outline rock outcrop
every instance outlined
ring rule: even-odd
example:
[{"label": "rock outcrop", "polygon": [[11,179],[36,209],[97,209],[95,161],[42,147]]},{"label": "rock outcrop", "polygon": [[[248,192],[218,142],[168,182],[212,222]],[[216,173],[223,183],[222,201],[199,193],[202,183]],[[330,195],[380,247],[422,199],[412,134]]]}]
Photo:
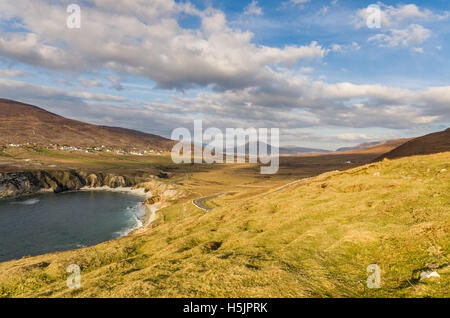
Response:
[{"label": "rock outcrop", "polygon": [[142,178],[136,177],[119,176],[114,174],[92,173],[73,171],[30,171],[11,173],[0,173],[0,198],[13,197],[47,191],[55,192],[56,193],[65,191],[78,190],[84,187],[96,187],[107,186],[112,188],[125,187],[132,187],[143,181]]},{"label": "rock outcrop", "polygon": [[156,203],[161,202],[161,197],[158,195],[156,195],[151,197],[145,201],[145,204],[151,205]]},{"label": "rock outcrop", "polygon": [[164,203],[168,201],[177,199],[185,195],[185,192],[176,187],[175,185],[159,181],[157,179],[154,179],[139,183],[132,188],[143,188],[147,192],[151,190],[152,196],[148,201],[147,199],[147,204],[154,204],[159,202]]}]

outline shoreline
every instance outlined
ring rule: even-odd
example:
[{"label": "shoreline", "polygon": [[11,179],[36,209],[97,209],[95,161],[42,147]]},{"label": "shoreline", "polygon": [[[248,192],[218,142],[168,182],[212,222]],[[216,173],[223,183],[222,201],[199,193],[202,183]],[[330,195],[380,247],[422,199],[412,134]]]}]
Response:
[{"label": "shoreline", "polygon": [[[129,229],[124,234],[115,239],[118,239],[128,236],[146,227],[154,221],[160,202],[151,205],[147,204],[143,201],[141,205],[144,210],[144,216],[141,218],[137,217],[140,222],[140,225]],[[103,191],[110,192],[114,192],[125,193],[138,196],[147,199],[152,197],[151,191],[147,191],[143,188],[122,187],[112,188],[108,186],[94,187],[88,187],[86,186],[78,190],[72,191],[75,192]]]},{"label": "shoreline", "polygon": [[[91,191],[98,191],[117,192],[130,194],[142,197],[142,198],[147,199],[152,197],[151,191],[147,191],[143,188],[121,187],[113,188],[106,186],[99,187],[84,187],[76,191],[88,192]],[[159,209],[159,202],[151,205],[146,204],[144,200],[141,204],[145,212],[143,218],[138,220],[142,223],[135,227],[128,230],[125,234],[118,237],[119,238],[128,236],[134,232],[146,227],[154,221],[156,213]]]},{"label": "shoreline", "polygon": [[117,192],[126,193],[135,195],[140,196],[147,199],[153,196],[152,195],[151,190],[146,192],[144,188],[140,188],[126,187],[122,187],[112,188],[108,186],[94,187],[90,187],[84,186],[86,187],[83,187],[78,190],[73,190],[73,192],[82,191],[100,191]]},{"label": "shoreline", "polygon": [[136,227],[129,230],[126,234],[122,235],[118,238],[127,236],[131,233],[142,228],[147,226],[153,222],[155,218],[156,212],[159,210],[160,202],[155,203],[150,205],[145,203],[145,201],[153,196],[151,191],[146,191],[145,188],[122,187],[118,187],[114,188],[108,186],[92,187],[85,186],[76,190],[68,190],[57,193],[50,189],[41,189],[34,193],[28,193],[10,197],[0,198],[0,200],[15,200],[22,197],[32,197],[32,196],[50,193],[60,194],[69,193],[82,192],[99,191],[112,192],[125,193],[141,197],[145,200],[141,202],[143,209],[145,208],[144,217],[140,220],[142,224]]},{"label": "shoreline", "polygon": [[[90,247],[107,242],[113,241],[122,238],[129,236],[135,233],[138,233],[143,230],[155,220],[157,211],[160,209],[161,203],[157,202],[153,204],[145,204],[146,200],[152,197],[151,191],[145,191],[145,188],[121,187],[112,188],[108,186],[92,187],[85,186],[77,190],[69,190],[54,194],[60,194],[82,192],[114,192],[127,194],[137,196],[142,198],[139,209],[144,212],[142,216],[136,215],[135,216],[138,221],[137,226],[125,229],[121,235],[115,238],[101,242],[95,245],[83,246],[79,248],[65,250],[67,251],[71,251]],[[15,200],[19,198],[43,195],[50,193],[55,193],[50,189],[41,189],[40,191],[33,193],[6,198],[1,198],[7,200]],[[36,256],[54,253],[50,252],[51,253],[40,254]]]},{"label": "shoreline", "polygon": [[[133,218],[135,219],[135,223],[128,227],[124,226],[123,230],[118,231],[114,237],[94,245],[75,247],[63,251],[73,251],[98,245],[145,232],[150,228],[152,223],[159,218],[158,211],[167,206],[166,201],[167,198],[172,199],[182,196],[176,187],[160,181],[154,178],[141,179],[137,178],[107,174],[100,174],[75,172],[71,171],[63,171],[58,173],[48,174],[44,171],[37,172],[21,172],[5,174],[0,174],[0,201],[7,200],[19,200],[51,193],[60,194],[78,192],[88,192],[92,191],[101,192],[114,192],[127,194],[139,197],[137,205],[132,207]],[[148,200],[155,196],[156,192],[158,199],[152,200]],[[60,251],[46,253],[37,255],[36,256],[55,253]]]}]

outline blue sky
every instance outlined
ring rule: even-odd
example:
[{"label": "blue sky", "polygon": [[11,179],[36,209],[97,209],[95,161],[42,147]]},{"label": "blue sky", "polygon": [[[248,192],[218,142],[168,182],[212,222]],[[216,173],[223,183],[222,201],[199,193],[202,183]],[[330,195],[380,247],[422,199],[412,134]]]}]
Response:
[{"label": "blue sky", "polygon": [[[206,126],[223,128],[273,127],[281,129],[281,144],[332,149],[367,141],[421,135],[450,127],[450,4],[446,1],[352,1],[348,0],[224,1],[174,1],[170,0],[132,1],[94,0],[76,1],[24,0],[10,1],[0,0],[0,96],[31,103],[65,116],[93,123],[126,127],[167,136],[177,127],[192,128],[194,119],[203,119]],[[67,27],[67,5],[77,3],[81,10],[81,27],[72,29]],[[375,4],[379,7],[380,28],[368,28],[367,19],[372,17],[366,7]]]}]

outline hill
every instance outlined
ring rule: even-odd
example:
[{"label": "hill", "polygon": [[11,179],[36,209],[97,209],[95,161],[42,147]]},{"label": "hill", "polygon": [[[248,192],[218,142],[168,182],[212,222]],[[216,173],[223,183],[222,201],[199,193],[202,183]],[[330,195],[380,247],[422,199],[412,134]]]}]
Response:
[{"label": "hill", "polygon": [[143,148],[151,148],[161,150],[170,150],[174,141],[155,135],[129,129],[115,127],[101,126],[89,124],[74,120],[65,118],[38,107],[10,100],[0,99],[0,144],[7,144],[12,143],[16,144],[33,143],[40,145],[44,145],[55,144],[86,147],[103,145],[123,148],[128,149],[134,147],[138,149]]},{"label": "hill", "polygon": [[391,140],[386,140],[362,143],[355,146],[347,147],[342,147],[337,149],[336,152],[344,152],[360,150],[382,146],[387,144],[388,145],[398,144],[400,141],[400,144],[405,142],[409,140],[410,139],[389,139]]},{"label": "hill", "polygon": [[280,147],[279,152],[281,154],[286,154],[293,155],[302,154],[321,153],[330,153],[330,151],[322,149],[314,148],[301,147],[291,146],[287,146],[283,147]]},{"label": "hill", "polygon": [[341,154],[381,154],[389,152],[412,139],[413,138],[406,138],[404,139],[398,139],[383,143],[376,143],[376,145],[368,147],[364,147],[357,149],[344,151],[340,152],[336,152],[336,153]]},{"label": "hill", "polygon": [[383,158],[387,158],[391,159],[404,157],[418,155],[422,155],[431,154],[450,151],[450,127],[447,130],[430,134],[420,137],[412,139],[387,153],[379,157],[377,160],[382,160]]},{"label": "hill", "polygon": [[[330,172],[282,187],[269,189],[257,188],[243,194],[240,188],[205,203],[214,209],[207,213],[194,207],[190,201],[181,201],[159,211],[159,218],[152,225],[126,237],[88,248],[25,258],[0,264],[0,297],[262,297],[448,297],[450,279],[449,254],[450,241],[449,186],[450,152],[425,156],[418,156],[371,164],[340,172]],[[68,289],[66,268],[69,264],[77,264],[81,267],[82,289]],[[381,289],[370,289],[366,287],[367,269],[370,264],[379,265],[381,272]],[[441,277],[421,281],[418,276],[431,268]],[[199,182],[200,175],[194,174],[191,182]],[[226,174],[227,178],[238,178],[237,174]]]},{"label": "hill", "polygon": [[[322,149],[291,146],[286,146],[284,147],[279,147],[277,152],[281,155],[296,155],[301,154],[322,153],[330,153],[330,151]],[[248,141],[245,145],[245,154],[249,154],[249,150],[251,145],[258,149],[262,147],[267,149],[267,153],[272,153],[272,148],[276,148],[271,145],[260,141],[259,142],[251,144]],[[226,153],[230,153],[243,154],[238,151],[238,146],[233,149],[226,149]]]}]

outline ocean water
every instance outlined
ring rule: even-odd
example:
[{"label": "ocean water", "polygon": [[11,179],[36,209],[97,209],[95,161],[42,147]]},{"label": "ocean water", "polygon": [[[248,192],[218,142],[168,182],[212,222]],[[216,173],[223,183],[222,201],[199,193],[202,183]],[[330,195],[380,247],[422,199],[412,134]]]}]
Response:
[{"label": "ocean water", "polygon": [[142,202],[143,198],[132,194],[115,192],[99,191],[84,191],[55,194],[51,193],[38,195],[12,200],[0,200],[0,262],[20,258],[24,256],[32,256],[57,251],[69,250],[93,245],[125,235],[134,229],[142,225],[141,221],[145,214]]}]

